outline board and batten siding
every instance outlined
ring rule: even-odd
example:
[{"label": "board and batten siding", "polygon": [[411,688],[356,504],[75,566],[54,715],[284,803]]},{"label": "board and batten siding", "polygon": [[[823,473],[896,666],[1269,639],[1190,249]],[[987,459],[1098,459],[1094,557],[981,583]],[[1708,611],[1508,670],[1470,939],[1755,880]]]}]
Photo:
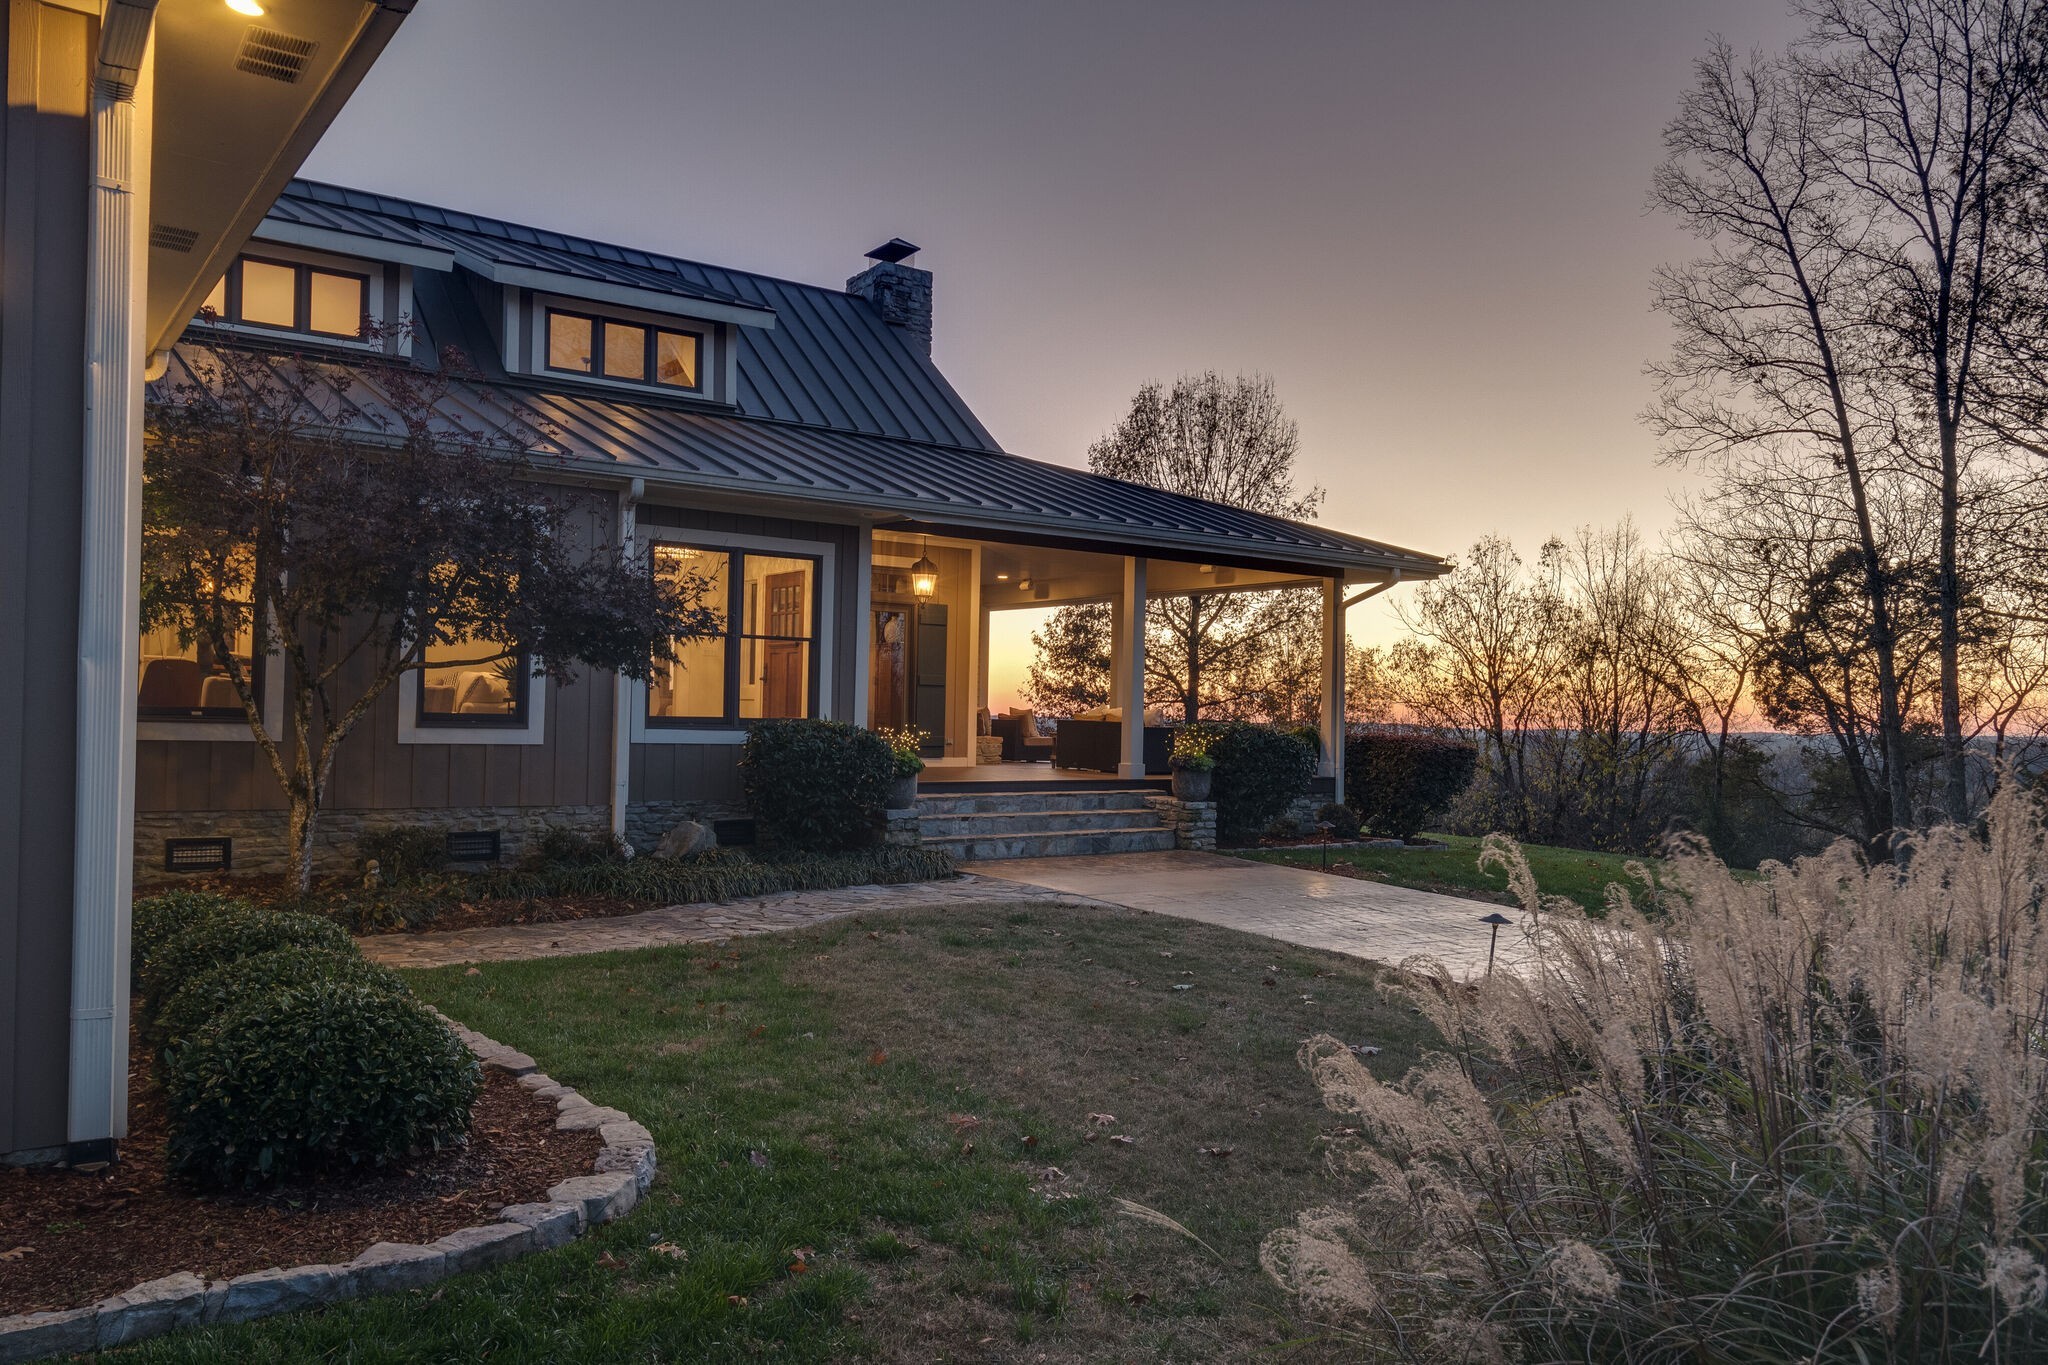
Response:
[{"label": "board and batten siding", "polygon": [[[547,688],[542,743],[400,743],[400,708],[416,704],[417,674],[409,674],[392,686],[342,744],[324,806],[328,809],[365,811],[488,806],[600,806],[609,800],[613,674],[582,669],[568,685],[534,678],[530,686]],[[144,739],[137,746],[137,813],[283,811],[286,803],[271,766],[253,739],[212,741]],[[615,524],[617,503],[609,495],[588,494],[582,509],[590,525]],[[355,696],[366,681],[370,666],[365,662],[342,680],[340,696]]]},{"label": "board and batten siding", "polygon": [[[733,534],[777,540],[821,542],[835,547],[834,600],[823,605],[830,616],[834,648],[820,666],[831,670],[832,719],[865,720],[851,715],[858,661],[853,657],[858,603],[854,575],[860,538],[868,532],[861,526],[666,505],[643,501],[636,515],[641,528]],[[637,743],[631,746],[629,802],[635,804],[666,802],[701,802],[714,805],[737,805],[742,797],[738,768],[739,746],[727,743]]]},{"label": "board and batten siding", "polygon": [[96,21],[76,11],[31,0],[9,0],[0,11],[0,66],[7,86],[0,107],[0,491],[0,720],[0,1156],[45,1154],[66,1144],[73,902],[77,676],[84,444],[84,372],[89,185],[88,88],[97,42]]}]

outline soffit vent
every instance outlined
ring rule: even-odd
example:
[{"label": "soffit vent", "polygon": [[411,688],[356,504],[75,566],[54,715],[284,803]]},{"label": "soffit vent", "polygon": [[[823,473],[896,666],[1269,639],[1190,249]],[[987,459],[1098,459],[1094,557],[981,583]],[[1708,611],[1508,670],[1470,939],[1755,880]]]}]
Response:
[{"label": "soffit vent", "polygon": [[295,37],[259,26],[251,26],[247,31],[234,63],[238,70],[293,85],[301,78],[318,45],[314,41]]},{"label": "soffit vent", "polygon": [[193,229],[159,224],[152,227],[149,234],[149,242],[152,247],[180,253],[190,253],[198,239],[198,232]]}]

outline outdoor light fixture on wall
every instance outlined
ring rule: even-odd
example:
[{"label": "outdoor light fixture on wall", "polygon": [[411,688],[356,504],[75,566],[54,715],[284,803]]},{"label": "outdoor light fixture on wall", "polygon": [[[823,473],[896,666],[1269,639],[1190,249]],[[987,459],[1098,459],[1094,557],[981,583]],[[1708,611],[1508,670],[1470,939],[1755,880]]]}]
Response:
[{"label": "outdoor light fixture on wall", "polygon": [[240,14],[251,17],[261,17],[265,12],[261,4],[254,0],[226,0],[227,6],[232,10]]},{"label": "outdoor light fixture on wall", "polygon": [[[912,590],[915,596],[922,598],[928,598],[935,595],[938,575],[937,566],[928,557],[928,553],[923,553],[910,567]],[[924,548],[928,552],[928,540]]]}]

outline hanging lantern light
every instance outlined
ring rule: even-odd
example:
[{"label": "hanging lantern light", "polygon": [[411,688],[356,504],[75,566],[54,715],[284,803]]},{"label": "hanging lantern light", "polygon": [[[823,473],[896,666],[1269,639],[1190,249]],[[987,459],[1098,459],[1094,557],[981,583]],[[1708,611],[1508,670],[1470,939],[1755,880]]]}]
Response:
[{"label": "hanging lantern light", "polygon": [[[936,592],[938,573],[936,564],[930,560],[927,553],[921,553],[920,557],[910,567],[911,582],[913,594],[920,598],[931,598]],[[928,540],[925,544],[925,550],[928,551]]]}]

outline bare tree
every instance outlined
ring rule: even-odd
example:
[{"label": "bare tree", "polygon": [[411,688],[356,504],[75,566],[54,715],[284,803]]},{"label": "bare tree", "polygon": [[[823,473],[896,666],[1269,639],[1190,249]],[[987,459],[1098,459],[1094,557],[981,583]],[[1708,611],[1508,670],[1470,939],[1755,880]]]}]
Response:
[{"label": "bare tree", "polygon": [[[1322,499],[1321,488],[1297,489],[1293,467],[1299,452],[1299,428],[1285,414],[1268,376],[1225,377],[1212,372],[1142,386],[1121,421],[1088,449],[1088,467],[1099,474],[1287,519],[1311,518]],[[1156,598],[1147,605],[1146,700],[1177,707],[1188,722],[1207,717],[1303,719],[1304,697],[1319,695],[1314,683],[1320,657],[1320,594],[1305,588],[1264,592],[1206,592]],[[1070,704],[1107,686],[1109,616],[1099,605],[1061,609],[1038,635],[1028,692],[1040,706]]]}]

